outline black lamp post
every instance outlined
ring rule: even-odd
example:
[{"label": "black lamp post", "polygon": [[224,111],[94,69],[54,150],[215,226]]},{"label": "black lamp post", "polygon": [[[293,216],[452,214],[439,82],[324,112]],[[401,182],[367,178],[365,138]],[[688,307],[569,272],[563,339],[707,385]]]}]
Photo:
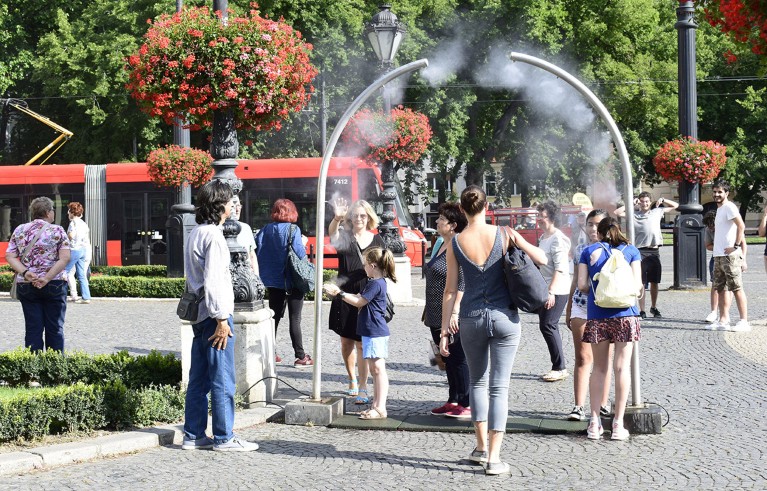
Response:
[{"label": "black lamp post", "polygon": [[[390,10],[391,4],[379,4],[379,10],[366,25],[364,32],[381,64],[384,74],[391,69],[395,55],[406,32],[406,28]],[[379,232],[387,248],[396,255],[402,255],[406,249],[404,242],[400,236],[398,228],[392,224],[396,216],[395,209],[396,194],[394,180],[394,163],[388,160],[383,162],[381,168],[383,184],[383,210],[379,227]],[[383,108],[386,115],[390,114],[391,108],[390,96],[385,86],[383,92]]]},{"label": "black lamp post", "polygon": [[[706,257],[704,243],[704,230],[701,213],[703,209],[699,202],[699,184],[682,181],[679,186],[680,205],[678,209],[681,214],[674,228],[674,288],[690,288],[705,287],[707,280]],[[682,0],[677,10],[677,20],[675,27],[678,31],[678,113],[680,134],[685,137],[697,138],[696,49],[696,24],[694,18],[695,7],[691,0]]]},{"label": "black lamp post", "polygon": [[[247,251],[237,243],[236,239],[241,229],[239,222],[228,218],[223,225],[223,231],[231,256],[230,268],[235,298],[235,311],[242,311],[254,310],[263,307],[265,290],[263,283],[250,267]],[[243,186],[242,182],[236,175],[234,171],[238,165],[237,159],[239,147],[233,112],[228,109],[219,109],[214,112],[214,117],[210,148],[211,155],[214,159],[212,165],[214,169],[213,179],[223,180],[230,185],[235,196],[240,193]],[[227,10],[228,6],[228,0],[213,0],[213,10],[222,12],[221,22],[225,24],[228,20]]]}]

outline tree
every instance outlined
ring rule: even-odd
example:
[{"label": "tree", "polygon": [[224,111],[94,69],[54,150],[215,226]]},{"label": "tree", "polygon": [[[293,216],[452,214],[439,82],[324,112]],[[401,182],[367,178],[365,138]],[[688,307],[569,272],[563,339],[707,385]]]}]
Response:
[{"label": "tree", "polygon": [[[697,3],[704,11],[706,20],[713,26],[725,33],[737,42],[749,47],[754,54],[762,56],[767,55],[767,8],[767,2],[756,0],[702,0]],[[767,65],[767,58],[762,58],[763,67]]]}]

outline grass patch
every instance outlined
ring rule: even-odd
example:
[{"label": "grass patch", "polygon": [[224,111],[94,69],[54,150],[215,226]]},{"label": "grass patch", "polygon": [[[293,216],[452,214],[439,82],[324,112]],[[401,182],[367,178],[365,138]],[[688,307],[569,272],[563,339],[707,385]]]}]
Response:
[{"label": "grass patch", "polygon": [[13,387],[0,387],[0,401],[7,401],[21,394],[24,394],[34,392],[38,388]]}]

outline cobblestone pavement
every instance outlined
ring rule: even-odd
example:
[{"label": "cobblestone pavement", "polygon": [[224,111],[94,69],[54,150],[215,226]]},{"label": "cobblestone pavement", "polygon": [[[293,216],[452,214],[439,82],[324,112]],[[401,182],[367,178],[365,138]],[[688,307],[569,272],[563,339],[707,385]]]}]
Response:
[{"label": "cobblestone pavement", "polygon": [[[502,458],[511,464],[512,476],[485,477],[481,469],[460,460],[472,450],[473,438],[470,434],[360,431],[315,427],[299,427],[270,423],[243,430],[241,435],[262,445],[257,453],[224,455],[211,452],[183,452],[177,447],[162,447],[131,455],[5,477],[3,489],[167,489],[171,488],[254,489],[424,489],[513,487],[521,489],[767,489],[767,460],[765,456],[767,393],[767,277],[762,267],[761,247],[752,247],[745,281],[754,331],[750,333],[707,332],[701,319],[709,312],[707,291],[666,291],[672,282],[671,247],[661,253],[666,267],[658,306],[665,317],[643,322],[641,348],[642,400],[658,403],[669,412],[669,421],[661,435],[634,436],[627,442],[589,441],[583,436],[510,434],[505,437]],[[140,355],[152,348],[178,353],[180,337],[172,301],[96,300],[90,305],[71,305],[66,316],[67,348],[97,353],[124,349]],[[428,333],[420,320],[421,307],[398,307],[392,326],[391,353],[388,368],[391,381],[389,409],[392,414],[420,414],[445,401],[447,391],[443,375],[426,364]],[[572,407],[572,378],[553,384],[539,381],[539,376],[550,368],[546,348],[532,316],[524,315],[523,340],[516,360],[510,388],[510,415],[515,416],[563,417]],[[337,338],[322,322],[323,394],[340,395],[346,383]],[[0,350],[13,349],[23,338],[21,307],[6,298],[0,300],[0,316],[5,327]],[[311,371],[285,364],[278,366],[278,375],[302,392],[311,392]],[[308,303],[304,309],[304,345],[313,355],[312,308]],[[279,328],[277,343],[281,357],[292,361],[286,325]],[[563,326],[563,338],[569,366],[572,362],[572,339]],[[414,294],[422,298],[423,282],[414,273]],[[295,397],[296,393],[281,383],[280,396]]]}]

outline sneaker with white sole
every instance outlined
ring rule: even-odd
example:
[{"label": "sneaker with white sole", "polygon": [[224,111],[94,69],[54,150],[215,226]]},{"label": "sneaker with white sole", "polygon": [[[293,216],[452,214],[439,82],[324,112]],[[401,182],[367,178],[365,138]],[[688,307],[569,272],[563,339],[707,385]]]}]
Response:
[{"label": "sneaker with white sole", "polygon": [[613,415],[612,411],[609,405],[608,403],[608,405],[600,406],[600,412],[599,410],[600,417],[608,417]]},{"label": "sneaker with white sole", "polygon": [[628,430],[622,426],[617,423],[613,423],[612,429],[611,440],[623,441],[628,439],[630,435]]},{"label": "sneaker with white sole", "polygon": [[711,311],[705,319],[705,322],[710,323],[716,322],[719,317],[719,313],[717,309]]},{"label": "sneaker with white sole", "polygon": [[258,449],[259,445],[256,443],[242,440],[237,437],[235,437],[224,443],[215,444],[213,447],[213,451],[226,451],[243,452],[254,451]]},{"label": "sneaker with white sole", "polygon": [[751,331],[751,327],[748,321],[744,319],[740,319],[735,325],[730,328],[730,331],[737,332],[747,332]]},{"label": "sneaker with white sole", "polygon": [[479,464],[486,464],[488,457],[487,451],[480,451],[475,448],[471,453],[467,459],[472,462]]},{"label": "sneaker with white sole", "polygon": [[721,325],[717,319],[706,326],[707,331],[708,330],[715,331],[722,330],[722,329]]},{"label": "sneaker with white sole", "polygon": [[601,421],[592,419],[587,429],[587,438],[593,440],[599,440],[604,432],[603,425],[602,427]]},{"label": "sneaker with white sole", "polygon": [[184,450],[197,450],[210,449],[214,447],[214,442],[210,437],[205,436],[194,440],[184,437],[183,442],[181,448]]},{"label": "sneaker with white sole", "polygon": [[566,368],[561,370],[552,370],[541,376],[541,379],[547,382],[554,382],[563,380],[570,375]]},{"label": "sneaker with white sole", "polygon": [[585,421],[586,417],[583,406],[574,406],[572,410],[568,415],[567,419],[571,421]]},{"label": "sneaker with white sole", "polygon": [[502,462],[487,462],[485,465],[485,475],[493,475],[510,474],[511,472],[509,464]]}]

